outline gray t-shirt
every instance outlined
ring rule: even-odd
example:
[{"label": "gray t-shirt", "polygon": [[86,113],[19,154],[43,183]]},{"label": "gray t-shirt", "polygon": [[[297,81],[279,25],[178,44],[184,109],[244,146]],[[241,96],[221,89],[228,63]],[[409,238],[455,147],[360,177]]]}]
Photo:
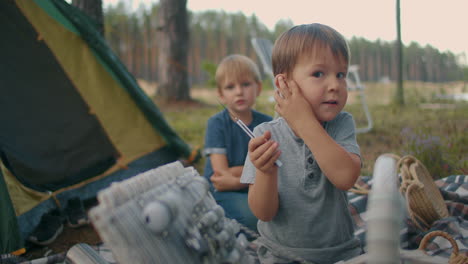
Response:
[{"label": "gray t-shirt", "polygon": [[[353,221],[348,209],[347,192],[336,188],[321,171],[311,152],[301,139],[296,136],[283,118],[278,119],[257,126],[254,131],[256,137],[268,130],[272,132],[272,140],[279,142],[279,147],[282,153],[279,159],[284,163],[278,170],[279,210],[271,222],[258,221],[258,228],[265,246],[271,250],[273,254],[283,254],[280,252],[288,252],[293,255],[317,263],[333,263],[340,260],[349,259],[361,253],[360,242],[354,235]],[[349,152],[360,155],[360,150],[356,141],[354,120],[349,113],[341,112],[335,119],[324,124],[324,128],[335,141]],[[248,157],[244,166],[241,182],[251,184],[255,182],[255,168]]]}]

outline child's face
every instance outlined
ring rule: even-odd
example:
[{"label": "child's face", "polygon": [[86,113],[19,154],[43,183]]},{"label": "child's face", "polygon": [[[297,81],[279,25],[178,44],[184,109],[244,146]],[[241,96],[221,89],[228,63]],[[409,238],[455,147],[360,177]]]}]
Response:
[{"label": "child's face", "polygon": [[318,120],[322,122],[333,120],[344,107],[347,100],[347,88],[346,79],[348,67],[347,62],[342,59],[336,59],[331,50],[329,48],[319,50],[309,55],[305,55],[301,56],[298,62],[295,66],[292,73],[292,78],[298,85],[301,90],[304,97],[308,101]]},{"label": "child's face", "polygon": [[218,94],[222,103],[226,105],[230,110],[236,114],[241,115],[251,110],[255,102],[256,98],[259,94],[261,90],[261,83],[255,81],[254,77],[245,77],[241,78],[226,78],[224,83],[218,91]]}]

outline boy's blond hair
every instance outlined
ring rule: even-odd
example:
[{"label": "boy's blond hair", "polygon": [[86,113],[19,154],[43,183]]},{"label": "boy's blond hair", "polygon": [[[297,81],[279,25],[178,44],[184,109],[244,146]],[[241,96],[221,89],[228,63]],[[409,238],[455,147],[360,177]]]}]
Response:
[{"label": "boy's blond hair", "polygon": [[250,76],[257,82],[261,82],[260,72],[257,65],[249,58],[243,55],[234,54],[226,57],[221,61],[216,70],[215,79],[218,91],[221,92],[221,88],[225,83],[228,78],[231,79],[237,80],[246,76]]},{"label": "boy's blond hair", "polygon": [[315,54],[325,48],[330,48],[336,59],[343,59],[348,65],[350,60],[350,54],[348,45],[344,37],[334,29],[325,25],[316,23],[295,26],[280,35],[278,39],[275,42],[272,53],[272,61],[273,71],[275,76],[282,73],[287,75],[291,74],[301,55],[308,53]]}]

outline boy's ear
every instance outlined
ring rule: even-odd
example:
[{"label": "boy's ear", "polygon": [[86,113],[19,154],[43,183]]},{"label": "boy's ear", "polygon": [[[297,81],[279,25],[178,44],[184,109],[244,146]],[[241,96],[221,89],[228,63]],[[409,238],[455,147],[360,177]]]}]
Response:
[{"label": "boy's ear", "polygon": [[260,81],[258,82],[257,83],[257,89],[256,96],[258,97],[260,94],[262,90],[262,82]]},{"label": "boy's ear", "polygon": [[275,77],[274,82],[275,80],[275,84],[273,85],[277,86],[274,88],[279,88],[279,84],[278,79],[280,77],[282,77],[286,80],[287,79],[286,74],[277,74]]},{"label": "boy's ear", "polygon": [[223,94],[221,90],[219,89],[217,89],[217,95],[220,101],[224,104],[225,104],[225,102]]}]

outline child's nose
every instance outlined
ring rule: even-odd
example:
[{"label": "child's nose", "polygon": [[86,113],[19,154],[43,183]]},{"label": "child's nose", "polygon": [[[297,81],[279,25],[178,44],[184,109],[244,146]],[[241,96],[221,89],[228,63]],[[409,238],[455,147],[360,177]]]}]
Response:
[{"label": "child's nose", "polygon": [[236,85],[235,90],[236,94],[242,94],[243,92],[242,86],[240,85]]},{"label": "child's nose", "polygon": [[341,84],[339,80],[336,78],[331,78],[329,82],[328,83],[328,87],[327,87],[329,91],[337,91],[339,88]]}]

